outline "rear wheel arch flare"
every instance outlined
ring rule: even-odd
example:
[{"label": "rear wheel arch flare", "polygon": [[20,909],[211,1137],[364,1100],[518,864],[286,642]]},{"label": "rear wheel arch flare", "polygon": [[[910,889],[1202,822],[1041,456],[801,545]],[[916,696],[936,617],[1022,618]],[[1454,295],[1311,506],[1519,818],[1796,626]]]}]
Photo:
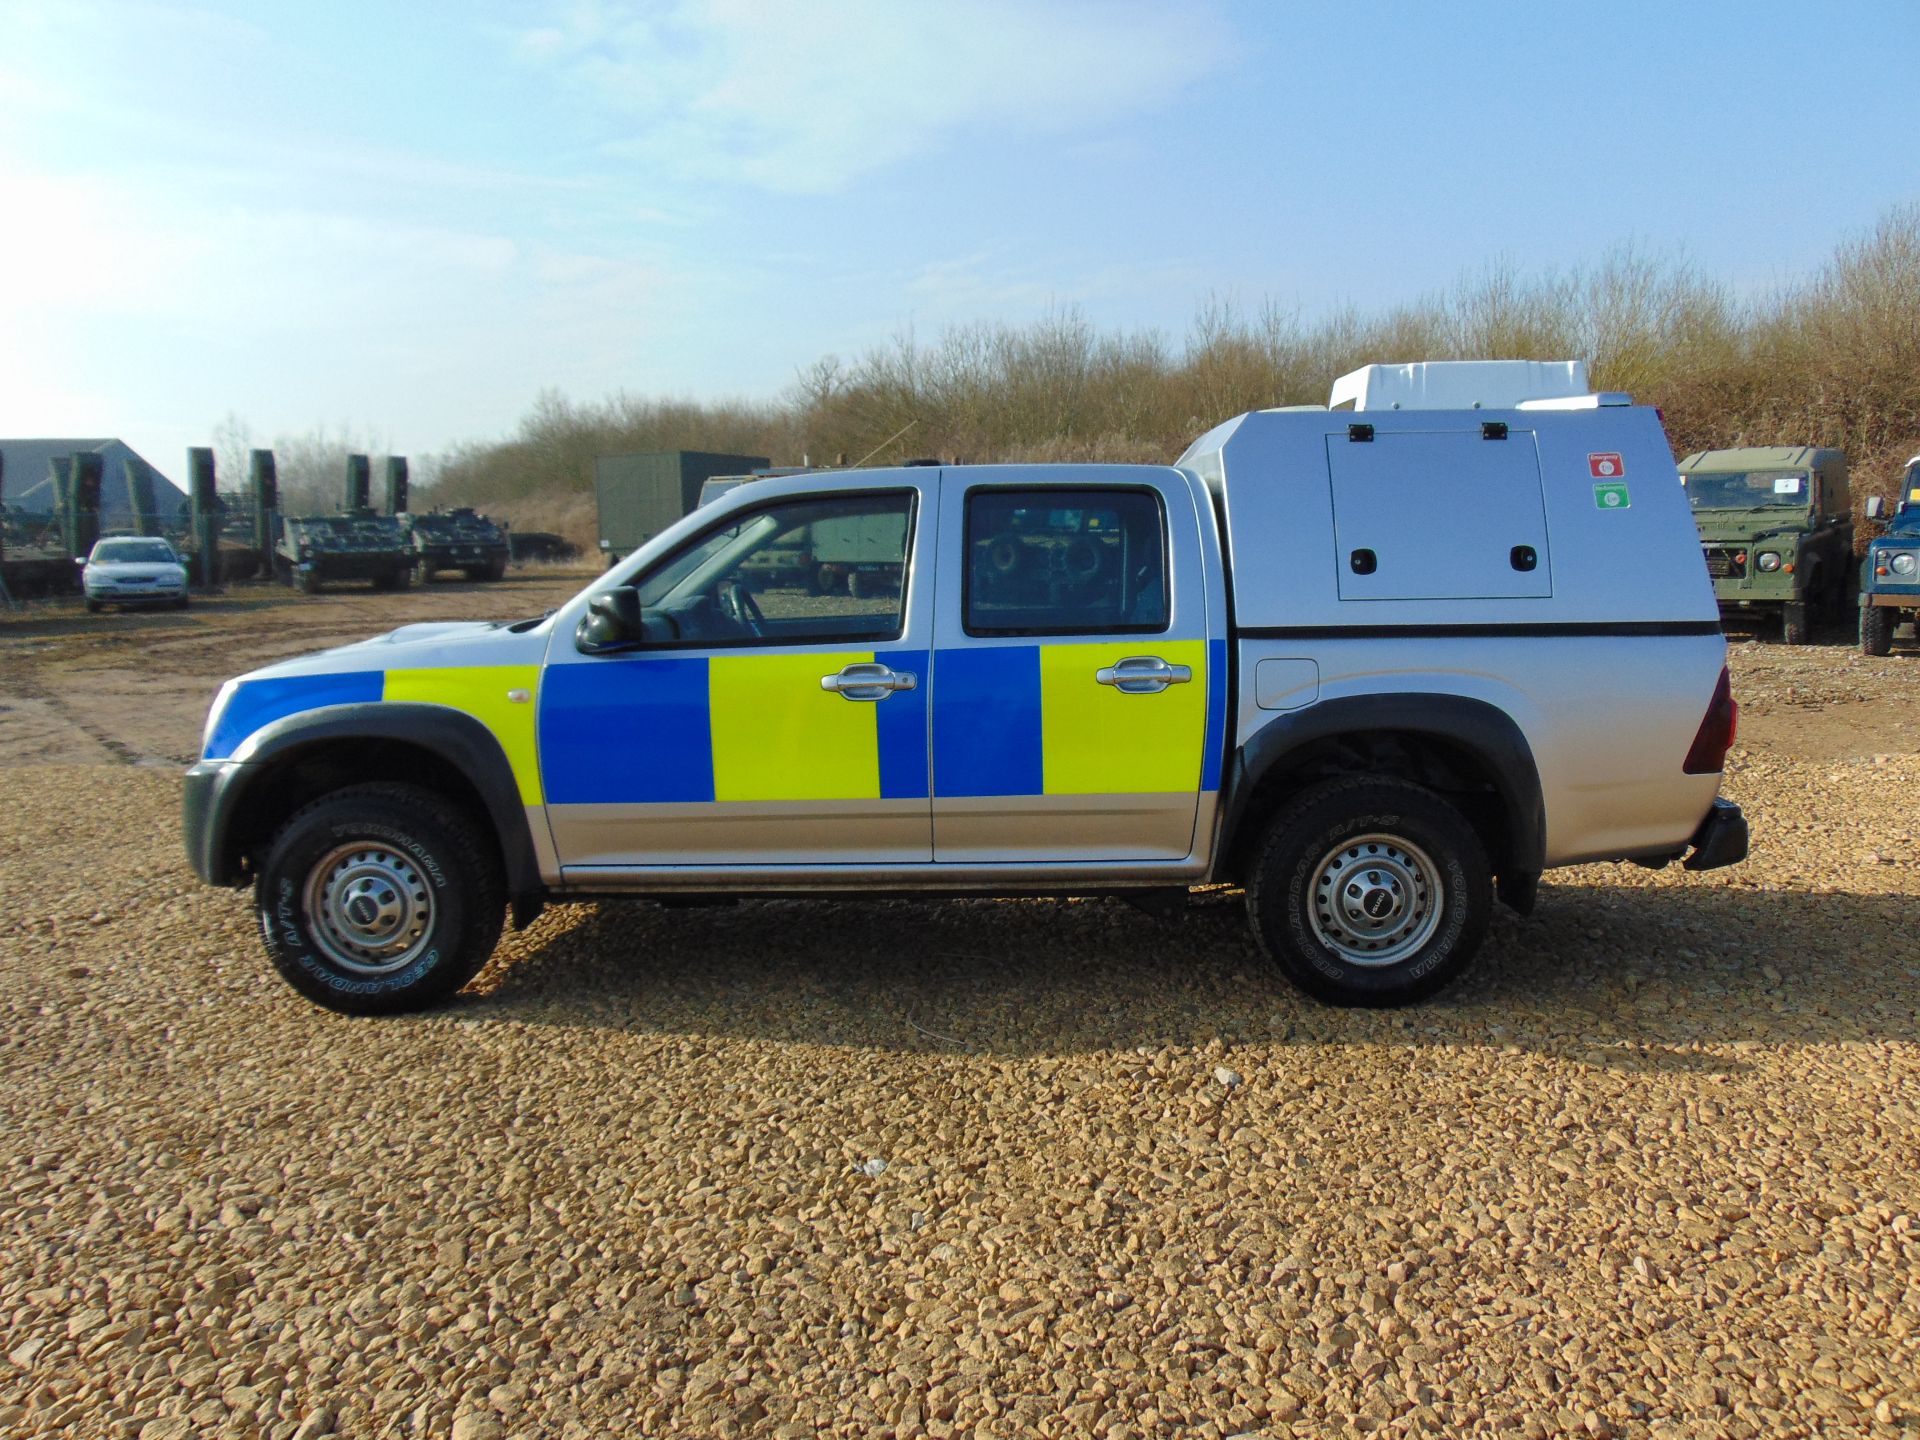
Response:
[{"label": "rear wheel arch flare", "polygon": [[1274,719],[1250,737],[1237,754],[1228,798],[1222,855],[1239,855],[1278,801],[1317,781],[1339,773],[1393,775],[1433,787],[1435,766],[1447,768],[1474,787],[1484,785],[1498,801],[1498,815],[1469,815],[1483,835],[1490,856],[1501,872],[1536,873],[1544,867],[1546,819],[1538,770],[1530,745],[1512,717],[1492,704],[1468,697],[1439,694],[1400,693],[1336,698]]}]

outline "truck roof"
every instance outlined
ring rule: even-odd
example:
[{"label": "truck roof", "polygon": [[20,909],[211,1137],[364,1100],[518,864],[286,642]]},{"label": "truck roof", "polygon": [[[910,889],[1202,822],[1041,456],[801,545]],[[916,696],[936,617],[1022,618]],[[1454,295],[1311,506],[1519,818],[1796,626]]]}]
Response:
[{"label": "truck roof", "polygon": [[1697,472],[1719,473],[1781,468],[1827,468],[1837,463],[1845,465],[1845,453],[1837,449],[1808,446],[1759,446],[1695,452],[1680,460],[1677,467],[1681,474]]}]

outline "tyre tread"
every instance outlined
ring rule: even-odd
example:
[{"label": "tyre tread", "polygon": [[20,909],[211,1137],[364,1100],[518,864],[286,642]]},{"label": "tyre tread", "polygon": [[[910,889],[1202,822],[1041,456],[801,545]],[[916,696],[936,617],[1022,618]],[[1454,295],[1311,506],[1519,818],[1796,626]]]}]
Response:
[{"label": "tyre tread", "polygon": [[[1390,1008],[1423,999],[1449,983],[1480,947],[1491,917],[1491,870],[1483,845],[1467,820],[1438,793],[1412,782],[1389,776],[1352,775],[1321,782],[1295,796],[1275,814],[1249,868],[1246,889],[1248,915],[1258,946],[1292,982],[1314,997],[1330,1004]],[[1290,868],[1279,861],[1280,854],[1337,821],[1331,818],[1315,821],[1320,810],[1364,793],[1403,796],[1402,804],[1419,811],[1432,806],[1461,832],[1458,858],[1466,870],[1470,907],[1454,946],[1454,954],[1426,974],[1403,984],[1342,985],[1297,956],[1283,920],[1277,927],[1272,916],[1285,914]],[[1387,977],[1397,966],[1376,973]],[[1283,892],[1277,899],[1270,894],[1276,887]]]},{"label": "tyre tread", "polygon": [[262,888],[284,844],[315,816],[344,803],[387,805],[423,818],[446,833],[456,853],[451,858],[463,884],[464,933],[457,939],[456,956],[411,988],[377,995],[344,995],[319,985],[283,955],[269,925],[262,925],[270,958],[281,975],[300,992],[325,1007],[352,1014],[384,1014],[428,1008],[449,998],[478,974],[492,954],[504,926],[505,882],[498,856],[470,812],[439,791],[399,782],[373,781],[332,790],[297,809],[276,829],[256,884],[256,908],[264,915],[266,902]]}]

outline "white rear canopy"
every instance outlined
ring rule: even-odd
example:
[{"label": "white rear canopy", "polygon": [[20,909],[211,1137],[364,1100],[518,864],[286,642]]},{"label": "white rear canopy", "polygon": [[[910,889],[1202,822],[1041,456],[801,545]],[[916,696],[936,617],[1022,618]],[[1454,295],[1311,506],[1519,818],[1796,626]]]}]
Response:
[{"label": "white rear canopy", "polygon": [[1557,409],[1569,402],[1605,403],[1590,393],[1584,361],[1495,360],[1370,364],[1338,378],[1333,385],[1328,407],[1360,410],[1442,410],[1513,409],[1545,402]]}]

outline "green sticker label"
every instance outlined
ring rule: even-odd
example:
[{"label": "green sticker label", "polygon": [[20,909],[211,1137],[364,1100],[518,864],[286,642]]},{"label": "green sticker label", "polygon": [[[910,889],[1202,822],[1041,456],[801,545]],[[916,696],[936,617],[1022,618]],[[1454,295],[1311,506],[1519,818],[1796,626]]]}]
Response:
[{"label": "green sticker label", "polygon": [[1596,507],[1603,510],[1618,510],[1630,508],[1630,499],[1627,485],[1623,483],[1602,483],[1594,485],[1594,496]]}]

